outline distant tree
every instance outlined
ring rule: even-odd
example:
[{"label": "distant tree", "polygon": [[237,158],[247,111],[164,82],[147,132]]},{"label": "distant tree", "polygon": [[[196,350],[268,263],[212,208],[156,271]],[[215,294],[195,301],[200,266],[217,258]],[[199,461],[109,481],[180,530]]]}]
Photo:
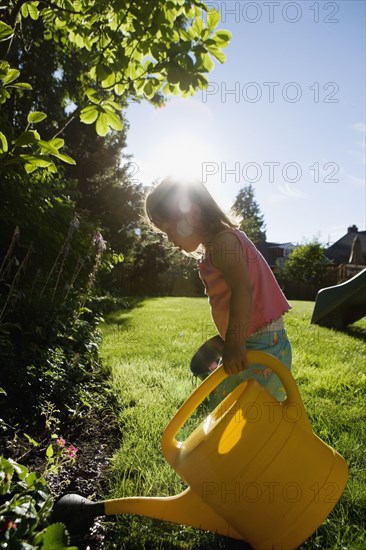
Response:
[{"label": "distant tree", "polygon": [[255,244],[265,242],[266,238],[266,233],[263,215],[261,214],[259,206],[254,197],[254,189],[251,184],[241,188],[236,198],[233,208],[242,218],[241,228]]},{"label": "distant tree", "polygon": [[325,249],[318,241],[314,241],[299,246],[292,251],[284,265],[281,275],[283,280],[298,280],[318,286],[322,285],[323,283],[327,268],[331,263],[331,261],[325,257]]}]

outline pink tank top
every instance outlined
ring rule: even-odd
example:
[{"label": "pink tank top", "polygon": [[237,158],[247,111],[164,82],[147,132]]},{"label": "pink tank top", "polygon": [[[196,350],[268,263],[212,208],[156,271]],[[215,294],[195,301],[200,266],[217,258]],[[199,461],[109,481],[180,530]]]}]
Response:
[{"label": "pink tank top", "polygon": [[[225,250],[225,254],[238,254],[242,252],[247,263],[252,289],[252,299],[250,324],[246,332],[248,337],[277,319],[291,308],[276,280],[269,266],[261,254],[243,231],[232,229],[226,229],[238,238],[238,246],[233,250]],[[211,308],[211,315],[220,335],[224,338],[228,327],[231,292],[219,269],[213,266],[208,255],[198,262],[200,276],[205,286],[205,292],[208,297]]]}]

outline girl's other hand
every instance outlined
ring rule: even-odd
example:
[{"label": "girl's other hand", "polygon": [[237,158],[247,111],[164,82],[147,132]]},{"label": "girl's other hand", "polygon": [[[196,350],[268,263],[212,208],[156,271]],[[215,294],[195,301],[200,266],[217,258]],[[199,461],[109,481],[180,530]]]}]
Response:
[{"label": "girl's other hand", "polygon": [[245,345],[243,344],[229,342],[225,342],[222,359],[224,367],[225,372],[230,375],[235,375],[248,368],[247,357],[247,351]]}]

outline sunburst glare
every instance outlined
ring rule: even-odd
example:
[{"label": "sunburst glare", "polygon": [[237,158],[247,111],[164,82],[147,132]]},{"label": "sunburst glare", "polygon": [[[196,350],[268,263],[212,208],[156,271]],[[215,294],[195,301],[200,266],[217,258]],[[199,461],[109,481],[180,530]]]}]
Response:
[{"label": "sunburst glare", "polygon": [[213,161],[215,157],[213,151],[204,141],[189,133],[176,133],[168,136],[155,147],[153,152],[154,166],[160,174],[176,176],[183,179],[202,178],[202,174],[204,163]]}]

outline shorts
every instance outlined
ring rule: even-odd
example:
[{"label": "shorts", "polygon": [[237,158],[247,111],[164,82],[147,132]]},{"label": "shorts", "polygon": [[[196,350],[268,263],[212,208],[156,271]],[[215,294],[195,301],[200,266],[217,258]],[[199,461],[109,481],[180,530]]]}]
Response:
[{"label": "shorts", "polygon": [[[286,400],[286,392],[279,378],[268,368],[262,365],[253,363],[249,364],[249,368],[236,375],[232,375],[225,379],[210,395],[208,399],[208,406],[211,411],[236,387],[242,382],[249,379],[255,379],[259,383],[276,399],[280,402]],[[277,358],[290,370],[292,362],[292,351],[290,342],[285,329],[271,331],[257,334],[247,339],[246,344],[247,350],[263,351],[269,353]]]}]

